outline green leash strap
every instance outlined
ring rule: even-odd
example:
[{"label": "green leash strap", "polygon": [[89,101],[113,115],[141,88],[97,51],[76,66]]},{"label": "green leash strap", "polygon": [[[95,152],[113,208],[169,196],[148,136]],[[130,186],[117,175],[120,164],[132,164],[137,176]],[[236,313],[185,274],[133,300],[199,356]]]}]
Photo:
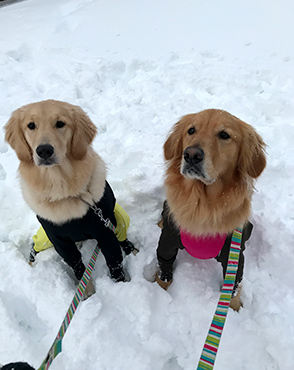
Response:
[{"label": "green leash strap", "polygon": [[226,318],[233,292],[238,266],[240,252],[241,248],[242,232],[242,228],[236,228],[233,233],[230,248],[227,269],[219,301],[206,339],[201,355],[198,365],[197,370],[211,370],[213,369],[218,349]]},{"label": "green leash strap", "polygon": [[78,306],[82,299],[85,290],[89,281],[97,259],[99,251],[98,243],[93,253],[89,263],[81,279],[79,284],[75,295],[65,316],[61,326],[57,335],[46,357],[41,365],[37,370],[47,370],[50,366],[54,359],[62,350],[62,340],[69,325]]}]

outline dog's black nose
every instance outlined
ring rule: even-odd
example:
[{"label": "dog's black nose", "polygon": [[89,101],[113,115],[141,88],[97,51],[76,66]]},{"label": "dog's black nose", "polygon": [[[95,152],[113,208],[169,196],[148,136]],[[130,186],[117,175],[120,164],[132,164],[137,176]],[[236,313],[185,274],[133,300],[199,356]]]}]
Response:
[{"label": "dog's black nose", "polygon": [[184,158],[184,159],[188,164],[193,165],[200,163],[204,158],[204,152],[202,148],[198,146],[190,146],[185,149],[183,154]]},{"label": "dog's black nose", "polygon": [[37,155],[41,158],[46,160],[50,158],[54,153],[54,148],[53,146],[48,144],[43,144],[45,145],[39,145],[36,150]]}]

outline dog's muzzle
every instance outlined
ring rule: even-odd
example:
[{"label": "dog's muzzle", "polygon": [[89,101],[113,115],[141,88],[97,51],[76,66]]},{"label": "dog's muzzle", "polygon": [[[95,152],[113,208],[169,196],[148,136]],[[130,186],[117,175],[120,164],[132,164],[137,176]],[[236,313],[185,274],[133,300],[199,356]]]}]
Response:
[{"label": "dog's muzzle", "polygon": [[192,146],[188,147],[184,150],[183,155],[181,169],[181,173],[188,178],[195,179],[195,178],[204,177],[203,167],[204,157],[205,159],[205,154],[202,148],[197,145],[198,146]]},{"label": "dog's muzzle", "polygon": [[54,148],[52,145],[48,144],[42,144],[44,145],[40,145],[36,148],[36,152],[38,159],[38,165],[40,166],[42,165],[47,166],[51,166],[55,164],[56,164],[56,160]]}]

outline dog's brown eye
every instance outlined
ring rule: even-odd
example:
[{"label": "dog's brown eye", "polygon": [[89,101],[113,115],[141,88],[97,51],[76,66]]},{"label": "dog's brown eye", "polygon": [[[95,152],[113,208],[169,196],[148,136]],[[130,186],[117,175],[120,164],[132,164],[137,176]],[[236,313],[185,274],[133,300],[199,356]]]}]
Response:
[{"label": "dog's brown eye", "polygon": [[30,122],[27,127],[31,130],[33,130],[37,127],[36,126],[34,122]]},{"label": "dog's brown eye", "polygon": [[65,123],[61,121],[57,121],[56,123],[56,127],[59,128],[61,128],[65,126]]},{"label": "dog's brown eye", "polygon": [[196,131],[194,127],[190,127],[192,128],[189,128],[188,133],[189,135],[193,135]]},{"label": "dog's brown eye", "polygon": [[223,140],[225,140],[230,139],[230,135],[226,132],[225,131],[221,131],[219,134],[219,138]]}]

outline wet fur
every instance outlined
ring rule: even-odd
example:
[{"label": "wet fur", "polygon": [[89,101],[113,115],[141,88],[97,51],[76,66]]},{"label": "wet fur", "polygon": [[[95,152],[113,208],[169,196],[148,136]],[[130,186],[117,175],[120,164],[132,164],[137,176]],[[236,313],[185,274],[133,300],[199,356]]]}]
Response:
[{"label": "wet fur", "polygon": [[[178,122],[174,126],[164,146],[164,153],[167,165],[165,184],[168,203],[172,217],[178,226],[194,235],[202,235],[232,232],[237,226],[246,224],[250,213],[253,182],[261,173],[266,166],[265,145],[261,137],[252,127],[226,111],[211,109],[194,114],[186,115]],[[202,168],[204,176],[197,175],[197,178],[191,178],[183,173],[183,153],[186,148],[193,146],[201,147],[205,155]],[[230,135],[230,139],[224,141],[219,135],[223,130]],[[191,127],[195,128],[195,133],[191,135],[187,134]]]},{"label": "wet fur", "polygon": [[[82,200],[92,203],[99,200],[102,196],[104,191],[106,175],[106,170],[104,162],[92,148],[91,144],[96,134],[96,127],[81,108],[61,101],[48,100],[30,104],[20,108],[13,112],[5,127],[5,139],[15,151],[20,161],[19,170],[23,195],[25,200],[35,213],[52,222],[61,224],[73,218],[79,218],[86,214],[88,207]],[[54,165],[48,166],[40,165],[36,149],[40,144],[51,144],[54,148]],[[66,125],[61,128],[56,127],[56,121],[63,121]],[[37,127],[32,131],[27,126],[33,121]]]}]

